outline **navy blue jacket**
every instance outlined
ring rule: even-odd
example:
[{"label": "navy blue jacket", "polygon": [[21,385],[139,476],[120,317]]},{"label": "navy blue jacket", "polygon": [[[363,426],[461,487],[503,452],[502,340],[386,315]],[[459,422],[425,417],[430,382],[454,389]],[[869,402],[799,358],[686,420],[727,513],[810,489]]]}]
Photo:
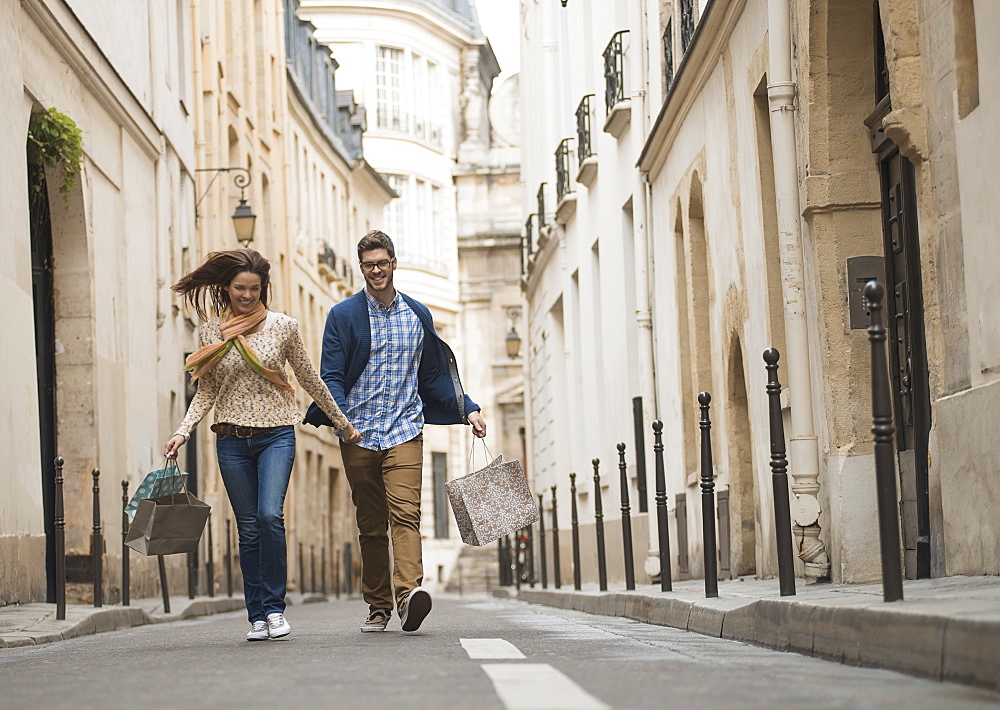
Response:
[{"label": "navy blue jacket", "polygon": [[[371,349],[371,334],[367,299],[363,290],[331,308],[325,325],[320,374],[341,410],[347,413],[347,397],[367,365]],[[430,311],[418,301],[400,293],[400,295],[417,316],[424,328],[424,345],[418,372],[418,392],[424,405],[424,419],[426,424],[468,424],[468,414],[481,408],[464,393],[458,373],[457,362],[451,349],[436,333]],[[316,426],[332,426],[332,422],[316,404],[312,402],[303,421]]]}]

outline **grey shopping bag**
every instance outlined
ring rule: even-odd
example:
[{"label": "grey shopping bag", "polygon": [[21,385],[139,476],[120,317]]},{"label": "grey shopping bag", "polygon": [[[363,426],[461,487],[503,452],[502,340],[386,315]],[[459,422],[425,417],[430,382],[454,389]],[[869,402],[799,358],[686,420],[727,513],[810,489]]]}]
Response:
[{"label": "grey shopping bag", "polygon": [[482,546],[538,521],[539,514],[519,460],[504,461],[502,454],[486,466],[462,477],[446,482],[445,486],[463,542],[476,546]]},{"label": "grey shopping bag", "polygon": [[136,489],[124,511],[130,520],[134,520],[140,500],[148,498],[157,498],[174,494],[184,491],[188,474],[180,471],[175,457],[168,457],[161,468],[148,473]]},{"label": "grey shopping bag", "polygon": [[189,491],[140,501],[134,518],[126,535],[125,544],[140,553],[149,556],[192,552],[196,551],[210,512],[210,506],[193,496]]}]

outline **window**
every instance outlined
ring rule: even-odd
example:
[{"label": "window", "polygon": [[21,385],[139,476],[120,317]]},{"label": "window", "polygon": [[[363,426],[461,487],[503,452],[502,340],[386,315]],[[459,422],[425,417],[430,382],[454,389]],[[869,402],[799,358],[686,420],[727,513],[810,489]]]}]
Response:
[{"label": "window", "polygon": [[400,244],[405,236],[405,225],[407,208],[406,197],[406,189],[407,177],[403,175],[391,174],[384,174],[383,176],[392,189],[400,196],[390,201],[385,208],[384,214],[386,229],[389,235],[396,243]]},{"label": "window", "polygon": [[695,28],[695,23],[694,0],[681,0],[681,33],[682,53],[686,53],[694,36]]},{"label": "window", "polygon": [[406,130],[402,104],[401,86],[402,74],[402,62],[403,54],[402,50],[388,47],[379,47],[376,73],[377,87],[377,128],[401,131]]},{"label": "window", "polygon": [[444,539],[449,538],[448,499],[445,488],[445,483],[447,479],[447,454],[440,452],[432,452],[432,468],[435,538]]},{"label": "window", "polygon": [[667,21],[663,37],[664,59],[664,69],[665,91],[669,91],[672,85],[674,77],[673,35],[672,22],[672,18]]}]

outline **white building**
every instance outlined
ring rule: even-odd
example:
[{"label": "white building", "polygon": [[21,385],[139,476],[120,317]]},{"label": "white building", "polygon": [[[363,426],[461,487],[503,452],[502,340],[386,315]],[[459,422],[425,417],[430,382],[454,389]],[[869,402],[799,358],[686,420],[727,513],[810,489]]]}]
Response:
[{"label": "white building", "polygon": [[[777,574],[763,349],[774,346],[781,352],[782,408],[788,447],[796,571],[808,580],[869,581],[880,576],[871,428],[869,349],[859,288],[874,274],[854,271],[864,256],[890,288],[886,306],[904,567],[908,577],[1000,572],[1000,526],[996,522],[995,430],[997,317],[982,306],[996,289],[996,250],[982,239],[997,210],[983,195],[997,183],[984,167],[995,152],[981,128],[998,115],[997,80],[983,71],[995,54],[985,40],[1000,20],[995,3],[978,0],[850,0],[624,0],[611,2],[522,0],[522,75],[524,118],[524,217],[530,217],[525,285],[529,316],[529,439],[536,488],[566,487],[568,473],[577,472],[581,518],[590,524],[594,508],[591,459],[600,457],[605,515],[618,518],[617,441],[634,451],[632,398],[642,397],[647,503],[654,510],[650,423],[662,419],[674,577],[703,574],[698,392],[711,392],[719,551],[721,575]],[[637,562],[655,573],[656,526],[637,514],[637,461],[627,454]],[[592,523],[584,532],[584,578],[595,579]],[[617,523],[611,521],[607,559],[622,565]]]}]

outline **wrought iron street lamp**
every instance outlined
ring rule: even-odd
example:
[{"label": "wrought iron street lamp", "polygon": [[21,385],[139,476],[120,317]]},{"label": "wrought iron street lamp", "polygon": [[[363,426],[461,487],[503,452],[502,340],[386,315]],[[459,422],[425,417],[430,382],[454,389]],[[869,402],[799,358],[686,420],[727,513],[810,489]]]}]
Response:
[{"label": "wrought iron street lamp", "polygon": [[237,239],[246,249],[252,242],[255,228],[256,216],[245,198],[245,190],[251,182],[251,174],[246,168],[238,167],[224,167],[222,168],[214,168],[196,169],[196,172],[213,172],[214,174],[211,181],[197,201],[195,207],[195,213],[197,218],[197,208],[221,173],[236,172],[233,181],[234,185],[240,189],[240,200],[234,211],[232,218]]},{"label": "wrought iron street lamp", "polygon": [[521,337],[516,330],[515,325],[521,314],[520,308],[513,307],[507,309],[506,316],[511,320],[511,328],[505,338],[505,342],[506,352],[509,358],[516,359],[520,355]]}]

